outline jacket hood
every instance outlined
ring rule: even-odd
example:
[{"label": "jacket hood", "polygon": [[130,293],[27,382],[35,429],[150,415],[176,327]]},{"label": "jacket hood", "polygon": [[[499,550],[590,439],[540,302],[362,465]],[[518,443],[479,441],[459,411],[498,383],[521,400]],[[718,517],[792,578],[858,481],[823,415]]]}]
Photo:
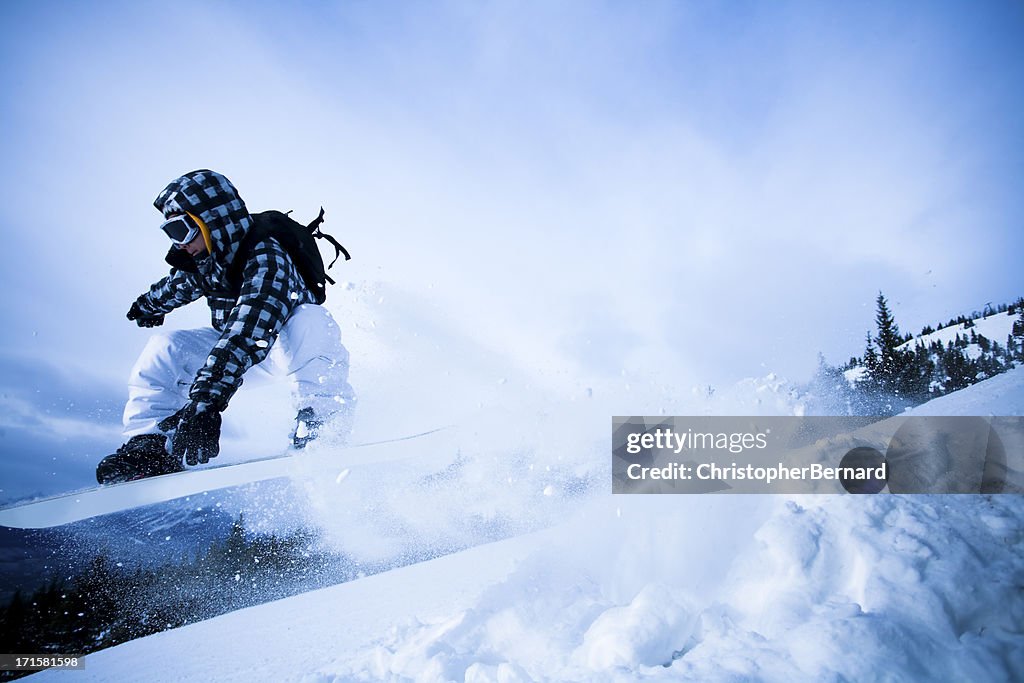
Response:
[{"label": "jacket hood", "polygon": [[231,182],[224,175],[202,168],[183,175],[170,183],[156,198],[153,205],[166,217],[187,212],[200,218],[207,226],[213,246],[211,256],[220,266],[227,267],[232,263],[243,240],[253,223],[244,202]]}]

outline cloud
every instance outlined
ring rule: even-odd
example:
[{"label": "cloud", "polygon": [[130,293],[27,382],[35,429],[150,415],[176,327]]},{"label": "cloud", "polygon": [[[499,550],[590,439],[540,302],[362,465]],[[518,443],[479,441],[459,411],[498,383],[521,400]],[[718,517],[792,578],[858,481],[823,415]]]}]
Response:
[{"label": "cloud", "polygon": [[[12,135],[1,182],[0,225],[13,234],[19,257],[2,275],[14,350],[32,344],[59,355],[69,328],[105,377],[122,377],[143,336],[120,320],[128,303],[165,269],[151,198],[173,176],[195,167],[216,167],[233,179],[253,209],[284,208],[311,215],[324,203],[332,228],[356,256],[342,277],[362,283],[382,280],[422,298],[475,343],[507,349],[519,362],[609,376],[625,365],[650,373],[670,364],[677,375],[726,382],[766,365],[791,375],[810,372],[819,348],[836,361],[858,351],[871,318],[857,307],[882,289],[907,306],[896,314],[922,323],[1016,294],[1020,170],[1010,140],[1020,139],[1021,19],[1008,9],[870,5],[819,8],[798,3],[735,7],[585,3],[327,7],[184,3],[187,30],[168,30],[168,17],[153,5],[127,3],[94,9],[8,8],[2,83],[11,95],[1,117]],[[174,326],[205,324],[201,305],[168,319]]]},{"label": "cloud", "polygon": [[93,485],[95,464],[120,444],[120,412],[123,405],[124,387],[116,387],[103,378],[92,376],[85,370],[69,371],[38,357],[2,353],[0,357],[0,479],[0,501],[7,502],[38,495],[48,495]]}]

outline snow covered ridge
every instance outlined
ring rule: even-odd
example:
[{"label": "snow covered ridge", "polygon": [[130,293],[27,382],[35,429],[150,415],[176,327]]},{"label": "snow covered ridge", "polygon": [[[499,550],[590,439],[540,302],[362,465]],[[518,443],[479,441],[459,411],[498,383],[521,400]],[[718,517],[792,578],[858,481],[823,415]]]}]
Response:
[{"label": "snow covered ridge", "polygon": [[931,415],[946,416],[979,416],[984,417],[996,415],[1017,416],[1024,415],[1024,365],[952,393],[941,396],[909,410],[903,414],[925,416]]},{"label": "snow covered ridge", "polygon": [[970,337],[972,333],[1002,344],[1012,334],[1014,322],[1020,318],[1018,313],[1003,312],[975,319],[967,322],[949,326],[924,335],[920,335],[903,344],[898,348],[906,350],[921,345],[927,347],[936,342],[946,345],[955,341],[958,336],[962,338]]},{"label": "snow covered ridge", "polygon": [[863,357],[853,357],[842,367],[830,367],[822,357],[811,385],[824,400],[825,413],[868,415],[895,415],[936,397],[956,391],[1024,364],[1024,298],[1008,306],[1000,306],[1001,313],[986,308],[985,314],[974,313],[974,318],[960,317],[937,330],[927,326],[918,337],[902,336],[883,295],[879,294],[877,301],[876,334],[868,334]]}]

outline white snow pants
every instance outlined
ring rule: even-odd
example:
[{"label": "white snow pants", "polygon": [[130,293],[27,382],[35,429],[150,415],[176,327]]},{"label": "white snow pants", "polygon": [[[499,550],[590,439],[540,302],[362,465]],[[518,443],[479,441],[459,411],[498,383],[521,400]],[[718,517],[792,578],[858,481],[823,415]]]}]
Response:
[{"label": "white snow pants", "polygon": [[[341,419],[350,424],[355,405],[355,394],[348,382],[349,354],[341,342],[340,330],[328,311],[320,305],[305,304],[297,307],[284,325],[268,356],[246,372],[245,380],[285,373],[292,381],[292,400],[296,411],[309,406],[320,419]],[[158,423],[184,406],[189,401],[188,392],[199,369],[204,365],[211,350],[221,336],[213,327],[177,330],[154,334],[133,366],[129,381],[129,397],[123,413],[124,434],[126,438],[140,434],[159,433]]]}]

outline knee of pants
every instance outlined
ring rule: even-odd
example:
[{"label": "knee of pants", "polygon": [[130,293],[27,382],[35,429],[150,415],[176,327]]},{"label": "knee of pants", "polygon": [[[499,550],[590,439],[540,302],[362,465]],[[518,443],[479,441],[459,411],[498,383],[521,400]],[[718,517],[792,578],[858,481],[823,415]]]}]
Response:
[{"label": "knee of pants", "polygon": [[340,329],[328,311],[321,306],[305,304],[297,307],[283,328],[278,340],[278,345],[282,360],[288,372],[293,373],[310,363],[319,360],[328,360],[341,365],[347,373],[348,361],[348,353],[341,341]]},{"label": "knee of pants", "polygon": [[129,383],[135,386],[174,386],[184,382],[190,382],[208,354],[211,347],[206,345],[204,330],[172,330],[158,333],[151,336],[132,368]]}]

